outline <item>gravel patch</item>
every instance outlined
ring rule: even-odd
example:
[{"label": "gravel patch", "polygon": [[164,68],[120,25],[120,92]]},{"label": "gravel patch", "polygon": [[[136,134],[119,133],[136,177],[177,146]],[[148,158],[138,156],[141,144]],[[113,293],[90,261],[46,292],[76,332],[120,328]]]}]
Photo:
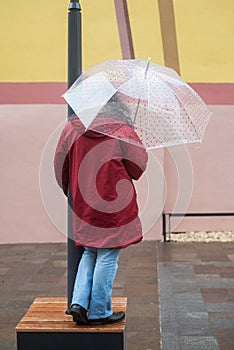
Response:
[{"label": "gravel patch", "polygon": [[187,232],[171,233],[170,236],[170,240],[176,242],[227,242],[234,242],[234,231],[209,232],[202,231],[200,232]]}]

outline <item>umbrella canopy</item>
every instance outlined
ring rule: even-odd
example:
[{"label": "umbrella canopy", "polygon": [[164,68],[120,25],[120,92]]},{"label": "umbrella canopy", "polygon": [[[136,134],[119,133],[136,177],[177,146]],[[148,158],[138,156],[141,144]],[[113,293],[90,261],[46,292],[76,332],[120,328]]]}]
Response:
[{"label": "umbrella canopy", "polygon": [[[140,59],[130,60],[112,60],[101,63],[89,69],[81,75],[63,96],[87,129],[94,130],[112,136],[112,123],[128,123],[134,128],[146,149],[156,148],[201,141],[211,113],[202,99],[190,86],[183,81],[175,71],[167,67],[162,66]],[[133,139],[121,137],[124,141],[136,143]]]}]

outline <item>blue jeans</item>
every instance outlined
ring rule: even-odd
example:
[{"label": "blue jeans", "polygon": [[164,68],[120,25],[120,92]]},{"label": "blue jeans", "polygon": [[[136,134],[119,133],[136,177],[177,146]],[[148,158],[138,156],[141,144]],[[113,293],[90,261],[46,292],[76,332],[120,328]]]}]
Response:
[{"label": "blue jeans", "polygon": [[94,248],[85,247],[82,257],[80,261],[75,281],[73,293],[72,304],[78,304],[90,311],[88,316],[90,319],[105,318],[113,314],[112,307],[112,302],[111,298],[112,292],[112,287],[118,266],[118,261],[120,250],[116,249]]}]

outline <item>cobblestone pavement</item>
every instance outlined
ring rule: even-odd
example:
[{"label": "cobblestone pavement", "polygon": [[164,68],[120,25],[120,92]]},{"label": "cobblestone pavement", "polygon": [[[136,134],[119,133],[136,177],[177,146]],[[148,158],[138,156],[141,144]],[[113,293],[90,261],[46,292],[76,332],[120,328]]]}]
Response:
[{"label": "cobblestone pavement", "polygon": [[159,288],[159,295],[161,327],[162,350],[233,350],[234,340],[234,242],[226,243],[169,243],[165,244],[157,244],[158,253],[157,258]]},{"label": "cobblestone pavement", "polygon": [[[156,241],[146,241],[122,250],[119,263],[119,267],[114,286],[113,296],[128,296],[126,336],[127,340],[127,350],[159,350],[161,345],[161,350],[233,350],[234,339],[234,243],[173,243],[163,243]],[[0,280],[1,286],[0,297],[1,301],[0,322],[0,350],[16,350],[15,327],[30,305],[36,297],[45,297],[66,296],[66,245],[61,243],[54,244],[38,244],[0,245]]]}]

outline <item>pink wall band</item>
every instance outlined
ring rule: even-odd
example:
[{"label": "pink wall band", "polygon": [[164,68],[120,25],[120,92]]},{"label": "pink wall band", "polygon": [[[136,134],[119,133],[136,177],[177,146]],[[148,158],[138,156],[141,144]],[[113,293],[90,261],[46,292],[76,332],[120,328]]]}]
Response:
[{"label": "pink wall band", "polygon": [[[20,83],[0,83],[0,104],[65,104],[65,100],[60,96],[65,92],[67,88],[67,84],[64,82],[49,82],[27,83]],[[189,85],[202,97],[207,104],[218,105],[234,105],[234,83],[190,83]]]}]

